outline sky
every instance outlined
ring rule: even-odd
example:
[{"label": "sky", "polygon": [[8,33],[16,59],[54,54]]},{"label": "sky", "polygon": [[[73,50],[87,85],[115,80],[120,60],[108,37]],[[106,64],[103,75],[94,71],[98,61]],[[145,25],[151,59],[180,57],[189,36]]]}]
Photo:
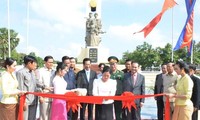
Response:
[{"label": "sky", "polygon": [[[47,55],[52,55],[55,60],[60,60],[64,55],[76,57],[81,53],[81,49],[85,47],[85,23],[88,16],[88,7],[89,5],[88,0],[29,0],[29,20],[27,20],[27,12],[28,0],[9,0],[10,22],[10,28],[16,31],[20,39],[20,43],[17,47],[17,52],[27,53],[34,52],[39,56],[43,58]],[[185,23],[187,15],[184,0],[175,0],[178,4],[172,9],[166,11],[161,20],[149,35],[145,39],[142,32],[134,35],[132,33],[139,31],[144,27],[161,11],[164,0],[101,0],[101,9],[99,8],[102,24],[102,30],[107,32],[101,35],[102,41],[98,47],[104,52],[99,57],[105,57],[113,55],[121,59],[124,52],[131,52],[135,50],[137,45],[142,45],[145,41],[154,47],[163,47],[168,43],[175,45]],[[196,42],[200,42],[200,1],[197,0],[194,9],[194,34],[193,38]],[[0,28],[4,27],[8,27],[8,17],[7,13],[8,7],[7,0],[0,0]],[[27,27],[28,31],[28,37],[27,34]]]}]

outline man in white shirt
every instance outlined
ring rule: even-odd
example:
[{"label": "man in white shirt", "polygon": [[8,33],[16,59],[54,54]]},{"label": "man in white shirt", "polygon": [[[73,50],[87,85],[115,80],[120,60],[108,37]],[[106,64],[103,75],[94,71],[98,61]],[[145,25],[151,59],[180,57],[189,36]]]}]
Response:
[{"label": "man in white shirt", "polygon": [[[55,70],[53,70],[53,64],[54,60],[52,56],[46,56],[44,59],[45,64],[44,67],[40,68],[39,71],[40,77],[39,81],[47,87],[53,87],[52,82],[53,79],[55,75]],[[51,107],[52,99],[48,98],[46,98],[40,97],[40,120],[48,120],[50,119]],[[44,93],[50,93],[53,91],[46,90],[41,91]]]},{"label": "man in white shirt", "polygon": [[[175,64],[171,63],[168,63],[167,66],[167,71],[168,73],[164,75],[163,76],[163,93],[169,94],[167,93],[174,93],[172,94],[176,93],[175,87],[177,80],[178,76],[176,72],[174,71],[174,67],[173,65]],[[174,108],[174,103],[175,99],[173,98],[171,98],[170,101],[170,116],[172,119],[172,115]],[[163,97],[164,102],[165,104],[166,99],[167,98]]]}]

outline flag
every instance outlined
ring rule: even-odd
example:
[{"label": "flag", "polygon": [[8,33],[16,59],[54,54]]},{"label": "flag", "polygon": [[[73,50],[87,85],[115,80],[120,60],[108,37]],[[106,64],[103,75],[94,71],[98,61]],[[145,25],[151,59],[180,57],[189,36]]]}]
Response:
[{"label": "flag", "polygon": [[193,32],[193,20],[194,14],[193,12],[194,6],[196,2],[196,0],[185,0],[187,13],[188,16],[187,17],[185,24],[179,37],[175,47],[174,46],[174,51],[180,49],[184,47],[187,47],[188,51],[188,55],[191,55],[192,46]]},{"label": "flag", "polygon": [[150,23],[141,30],[141,31],[133,33],[134,34],[142,32],[144,32],[144,36],[146,39],[146,37],[153,29],[158,23],[161,19],[163,14],[164,14],[164,12],[170,8],[174,7],[176,4],[177,3],[173,0],[165,0],[164,4],[163,5],[162,10],[157,16],[152,19]]}]

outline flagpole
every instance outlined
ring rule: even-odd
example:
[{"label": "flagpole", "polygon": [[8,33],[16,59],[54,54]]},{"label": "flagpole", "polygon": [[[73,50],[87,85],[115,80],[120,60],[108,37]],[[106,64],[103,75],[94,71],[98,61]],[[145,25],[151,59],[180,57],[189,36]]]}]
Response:
[{"label": "flagpole", "polygon": [[192,45],[191,48],[192,46],[191,51],[191,64],[193,64],[193,54],[194,50],[193,52],[195,41],[193,39],[191,42]]},{"label": "flagpole", "polygon": [[173,7],[172,10],[172,37],[171,35],[172,39],[172,49],[171,53],[172,51],[171,58],[172,63],[174,61],[173,56],[174,56],[173,49]]},{"label": "flagpole", "polygon": [[26,53],[28,56],[28,52],[29,38],[29,0],[27,0],[27,26],[26,30],[27,28],[26,35]]},{"label": "flagpole", "polygon": [[7,22],[8,26],[8,53],[9,51],[8,56],[11,57],[11,53],[10,42],[10,6],[9,8],[10,4],[10,2],[11,1],[7,0],[7,15],[8,19],[7,17],[8,21],[7,19],[8,24]]}]

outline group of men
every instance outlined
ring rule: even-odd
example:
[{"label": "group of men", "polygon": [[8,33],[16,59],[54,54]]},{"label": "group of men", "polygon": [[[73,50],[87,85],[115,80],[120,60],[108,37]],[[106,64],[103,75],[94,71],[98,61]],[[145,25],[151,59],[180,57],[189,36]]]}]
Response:
[{"label": "group of men", "polygon": [[[40,68],[37,68],[37,61],[35,57],[29,55],[24,57],[24,67],[16,72],[16,75],[19,82],[19,89],[25,91],[34,92],[53,93],[52,81],[55,75],[55,71],[53,68],[54,64],[54,60],[52,56],[46,56],[44,59],[44,67]],[[124,91],[129,91],[136,95],[145,95],[145,77],[138,72],[139,64],[128,59],[125,64],[126,68],[122,71],[117,69],[117,65],[119,61],[117,57],[112,56],[108,58],[108,61],[111,69],[110,74],[111,72],[111,79],[116,80],[117,84],[116,96],[120,96]],[[91,69],[91,58],[83,58],[83,69],[81,70],[75,67],[76,61],[74,57],[62,56],[62,62],[65,63],[68,68],[68,70],[64,77],[67,83],[67,90],[78,88],[87,88],[87,96],[92,96],[93,82],[97,77],[98,72]],[[122,101],[114,101],[114,108],[115,116],[114,116],[116,120],[139,120],[141,119],[140,115],[141,109],[144,103],[144,99],[137,99],[135,101],[137,109],[131,108],[131,112],[127,109],[122,109]],[[31,95],[26,95],[26,102],[24,106],[24,120],[36,120],[37,105],[38,97]],[[51,108],[52,99],[48,98],[39,97],[40,120],[49,120]],[[81,103],[80,114],[80,120],[86,120],[85,114],[88,109],[88,120],[93,120],[94,116],[93,109],[94,104]],[[78,120],[78,112],[74,112],[73,113],[71,109],[68,113],[68,120]]]},{"label": "group of men", "polygon": [[[175,87],[177,80],[178,76],[176,72],[174,70],[174,63],[170,62],[171,63],[163,64],[162,67],[162,73],[158,74],[156,77],[154,89],[154,94],[167,93],[165,94],[172,93],[172,94],[176,93]],[[198,110],[200,106],[200,79],[194,74],[196,70],[196,66],[192,64],[190,65],[189,66],[189,74],[194,84],[193,89],[191,100],[193,103],[194,111],[192,116],[192,120],[198,120]],[[155,99],[157,103],[157,116],[158,120],[163,120],[164,118],[164,110],[166,98],[162,96],[158,97],[155,97]],[[175,98],[171,98],[170,101],[170,116],[172,119],[172,115],[174,110],[174,104]]]}]

